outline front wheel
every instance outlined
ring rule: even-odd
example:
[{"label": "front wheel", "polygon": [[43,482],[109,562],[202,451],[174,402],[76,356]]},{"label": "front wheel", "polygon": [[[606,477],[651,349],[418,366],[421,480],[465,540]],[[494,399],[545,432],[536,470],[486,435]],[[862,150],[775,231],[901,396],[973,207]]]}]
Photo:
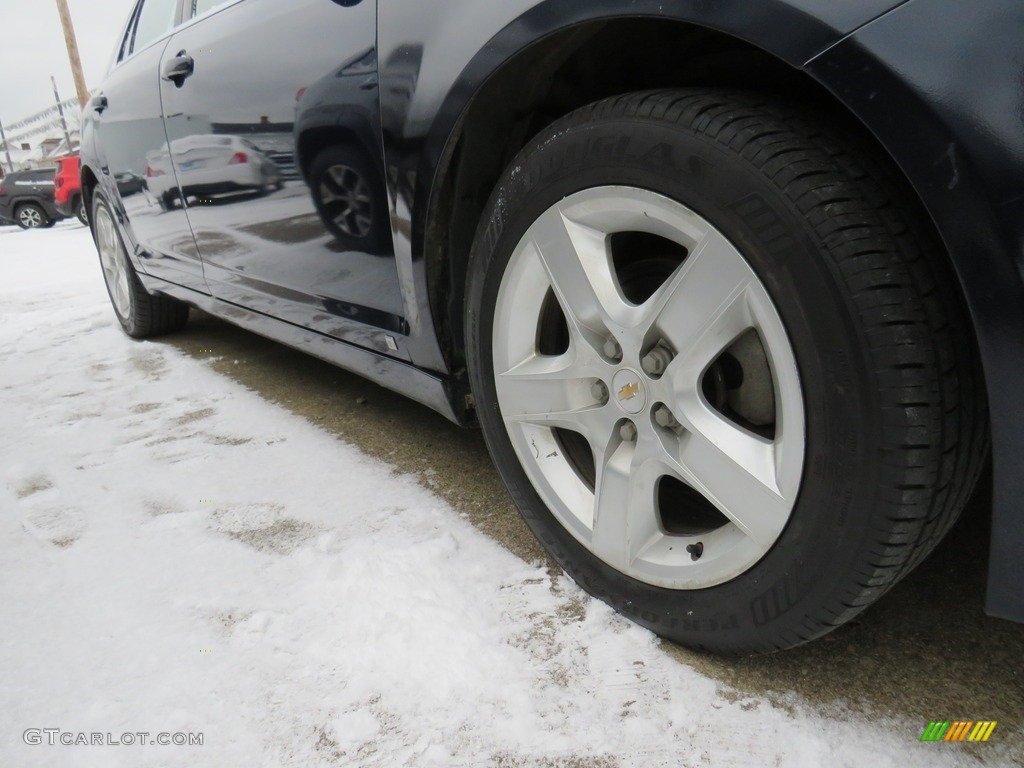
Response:
[{"label": "front wheel", "polygon": [[176,299],[161,295],[152,295],[146,292],[127,254],[110,204],[98,190],[94,196],[92,215],[93,236],[96,244],[104,279],[115,315],[126,333],[134,338],[145,338],[179,330],[187,323],[189,307]]},{"label": "front wheel", "polygon": [[552,556],[586,589],[639,623],[678,642],[728,653],[766,651],[792,646],[823,634],[858,613],[919,561],[951,526],[971,489],[985,452],[984,405],[956,286],[926,227],[856,140],[797,110],[735,93],[680,91],[622,96],[581,109],[554,125],[513,161],[490,202],[471,254],[466,318],[469,365],[481,425],[497,466],[523,516]]}]

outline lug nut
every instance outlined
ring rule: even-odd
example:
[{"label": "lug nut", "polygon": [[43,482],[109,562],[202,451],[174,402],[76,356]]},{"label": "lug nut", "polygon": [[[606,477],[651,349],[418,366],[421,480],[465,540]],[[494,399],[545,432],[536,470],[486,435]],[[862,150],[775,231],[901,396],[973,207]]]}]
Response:
[{"label": "lug nut", "polygon": [[617,360],[621,359],[622,354],[620,345],[618,343],[615,339],[609,339],[604,343],[603,350],[605,355],[610,359]]},{"label": "lug nut", "polygon": [[628,442],[635,442],[637,438],[637,429],[633,423],[628,421],[620,426],[619,434],[622,440]]},{"label": "lug nut", "polygon": [[662,405],[655,409],[654,416],[655,421],[659,426],[670,429],[678,428],[680,424],[671,412],[666,406]]},{"label": "lug nut", "polygon": [[608,390],[603,381],[597,380],[592,383],[591,388],[592,396],[599,402],[603,404],[607,402],[608,398]]},{"label": "lug nut", "polygon": [[660,346],[656,346],[645,355],[641,361],[641,366],[645,373],[651,376],[659,376],[663,374],[672,360],[673,356],[672,352],[667,348]]}]

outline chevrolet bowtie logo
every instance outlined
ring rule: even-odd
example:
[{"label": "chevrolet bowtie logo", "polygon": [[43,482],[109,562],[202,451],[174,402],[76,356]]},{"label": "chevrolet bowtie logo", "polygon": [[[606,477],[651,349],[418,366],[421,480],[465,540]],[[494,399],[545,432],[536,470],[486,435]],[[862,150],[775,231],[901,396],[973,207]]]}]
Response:
[{"label": "chevrolet bowtie logo", "polygon": [[619,400],[629,400],[635,397],[639,391],[639,383],[628,383],[620,389],[617,396]]}]

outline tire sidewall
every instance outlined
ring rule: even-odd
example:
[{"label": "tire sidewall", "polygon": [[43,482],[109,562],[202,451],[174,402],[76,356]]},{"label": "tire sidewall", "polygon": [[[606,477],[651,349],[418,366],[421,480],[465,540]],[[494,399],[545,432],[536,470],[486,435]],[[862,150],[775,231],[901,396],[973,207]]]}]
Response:
[{"label": "tire sidewall", "polygon": [[[93,238],[96,243],[105,285],[114,313],[125,332],[132,337],[141,335],[138,318],[138,298],[141,287],[124,245],[124,241],[117,222],[117,218],[110,204],[102,192],[98,190],[93,195],[92,209],[89,218],[90,226],[93,232]],[[105,210],[111,219],[118,242],[119,254],[123,267],[128,271],[128,294],[129,310],[127,316],[122,315],[116,305],[110,285],[107,283],[106,272],[102,270],[102,257],[99,253],[99,243],[94,224],[100,220],[97,215],[101,208]]]},{"label": "tire sidewall", "polygon": [[[727,650],[774,643],[791,645],[793,633],[813,634],[804,617],[836,594],[868,540],[878,480],[866,446],[877,445],[882,425],[871,393],[876,385],[869,372],[856,315],[840,288],[841,278],[794,202],[785,199],[772,182],[730,150],[701,135],[663,123],[633,119],[605,119],[561,131],[530,154],[499,185],[474,244],[467,289],[467,350],[478,415],[492,456],[525,521],[559,563],[585,589],[644,626],[681,642]],[[806,425],[805,459],[800,493],[787,526],[768,554],[745,573],[725,584],[699,590],[675,591],[644,584],[602,564],[557,521],[534,489],[517,458],[498,409],[491,352],[493,310],[509,258],[529,225],[548,208],[575,191],[608,184],[636,186],[673,198],[707,219],[735,245],[763,282],[789,334],[802,384]]]}]

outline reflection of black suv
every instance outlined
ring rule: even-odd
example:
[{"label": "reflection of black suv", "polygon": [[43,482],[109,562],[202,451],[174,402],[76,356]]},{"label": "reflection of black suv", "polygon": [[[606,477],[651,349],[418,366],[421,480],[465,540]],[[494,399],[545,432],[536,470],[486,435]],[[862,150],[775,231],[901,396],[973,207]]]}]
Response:
[{"label": "reflection of black suv", "polygon": [[0,180],[0,221],[13,222],[26,229],[52,226],[55,222],[64,218],[56,209],[54,198],[54,170],[49,168],[11,173]]}]

